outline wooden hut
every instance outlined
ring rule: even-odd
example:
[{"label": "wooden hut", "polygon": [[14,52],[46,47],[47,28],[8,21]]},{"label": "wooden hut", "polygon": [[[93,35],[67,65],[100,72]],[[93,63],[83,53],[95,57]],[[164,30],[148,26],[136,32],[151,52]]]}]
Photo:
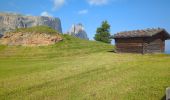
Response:
[{"label": "wooden hut", "polygon": [[113,37],[115,40],[116,52],[121,53],[143,53],[141,54],[150,53],[163,53],[165,50],[165,40],[170,39],[170,35],[168,33],[165,29],[157,28],[159,29],[151,29],[141,30],[127,31],[118,33],[113,36]]}]

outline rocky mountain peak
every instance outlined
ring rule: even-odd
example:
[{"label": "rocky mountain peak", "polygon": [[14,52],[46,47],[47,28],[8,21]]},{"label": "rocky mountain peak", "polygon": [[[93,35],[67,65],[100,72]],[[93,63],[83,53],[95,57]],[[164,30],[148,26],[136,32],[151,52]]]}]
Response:
[{"label": "rocky mountain peak", "polygon": [[73,24],[69,31],[68,30],[67,34],[83,39],[87,39],[88,41],[88,37],[84,27],[81,23],[77,24]]}]

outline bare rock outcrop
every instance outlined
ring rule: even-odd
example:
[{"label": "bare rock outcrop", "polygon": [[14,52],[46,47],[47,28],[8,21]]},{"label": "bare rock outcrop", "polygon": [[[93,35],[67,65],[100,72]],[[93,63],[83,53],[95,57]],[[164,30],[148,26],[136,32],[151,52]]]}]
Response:
[{"label": "bare rock outcrop", "polygon": [[0,43],[1,45],[5,45],[18,46],[18,45],[23,46],[44,46],[51,45],[63,40],[62,36],[56,31],[49,27],[43,26],[38,26],[34,27],[28,28],[23,28],[17,29],[11,32],[8,32],[4,33],[4,34],[0,39]]},{"label": "bare rock outcrop", "polygon": [[33,33],[35,32],[31,33],[32,32],[25,33],[20,32],[16,33],[5,33],[5,34],[0,40],[0,44],[5,45],[14,45],[18,46],[16,45],[27,46],[45,46],[54,44],[62,40],[62,37],[58,35],[51,35],[43,33]]}]

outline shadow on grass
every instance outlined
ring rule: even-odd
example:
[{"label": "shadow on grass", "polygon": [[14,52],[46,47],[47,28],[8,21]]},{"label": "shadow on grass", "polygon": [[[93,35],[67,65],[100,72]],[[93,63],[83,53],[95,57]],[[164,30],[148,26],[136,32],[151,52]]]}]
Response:
[{"label": "shadow on grass", "polygon": [[106,52],[115,53],[117,52],[114,50],[110,50]]},{"label": "shadow on grass", "polygon": [[160,99],[162,100],[166,100],[166,95],[165,95]]}]

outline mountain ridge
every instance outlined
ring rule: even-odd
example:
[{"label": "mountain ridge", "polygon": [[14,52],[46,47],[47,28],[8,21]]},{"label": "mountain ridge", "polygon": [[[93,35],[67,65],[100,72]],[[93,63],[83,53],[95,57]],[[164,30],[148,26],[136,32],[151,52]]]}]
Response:
[{"label": "mountain ridge", "polygon": [[4,34],[5,32],[9,32],[16,29],[17,28],[26,28],[36,26],[48,26],[56,30],[60,33],[62,33],[62,31],[61,22],[59,18],[50,17],[44,16],[29,16],[13,13],[0,13],[0,34]]}]

